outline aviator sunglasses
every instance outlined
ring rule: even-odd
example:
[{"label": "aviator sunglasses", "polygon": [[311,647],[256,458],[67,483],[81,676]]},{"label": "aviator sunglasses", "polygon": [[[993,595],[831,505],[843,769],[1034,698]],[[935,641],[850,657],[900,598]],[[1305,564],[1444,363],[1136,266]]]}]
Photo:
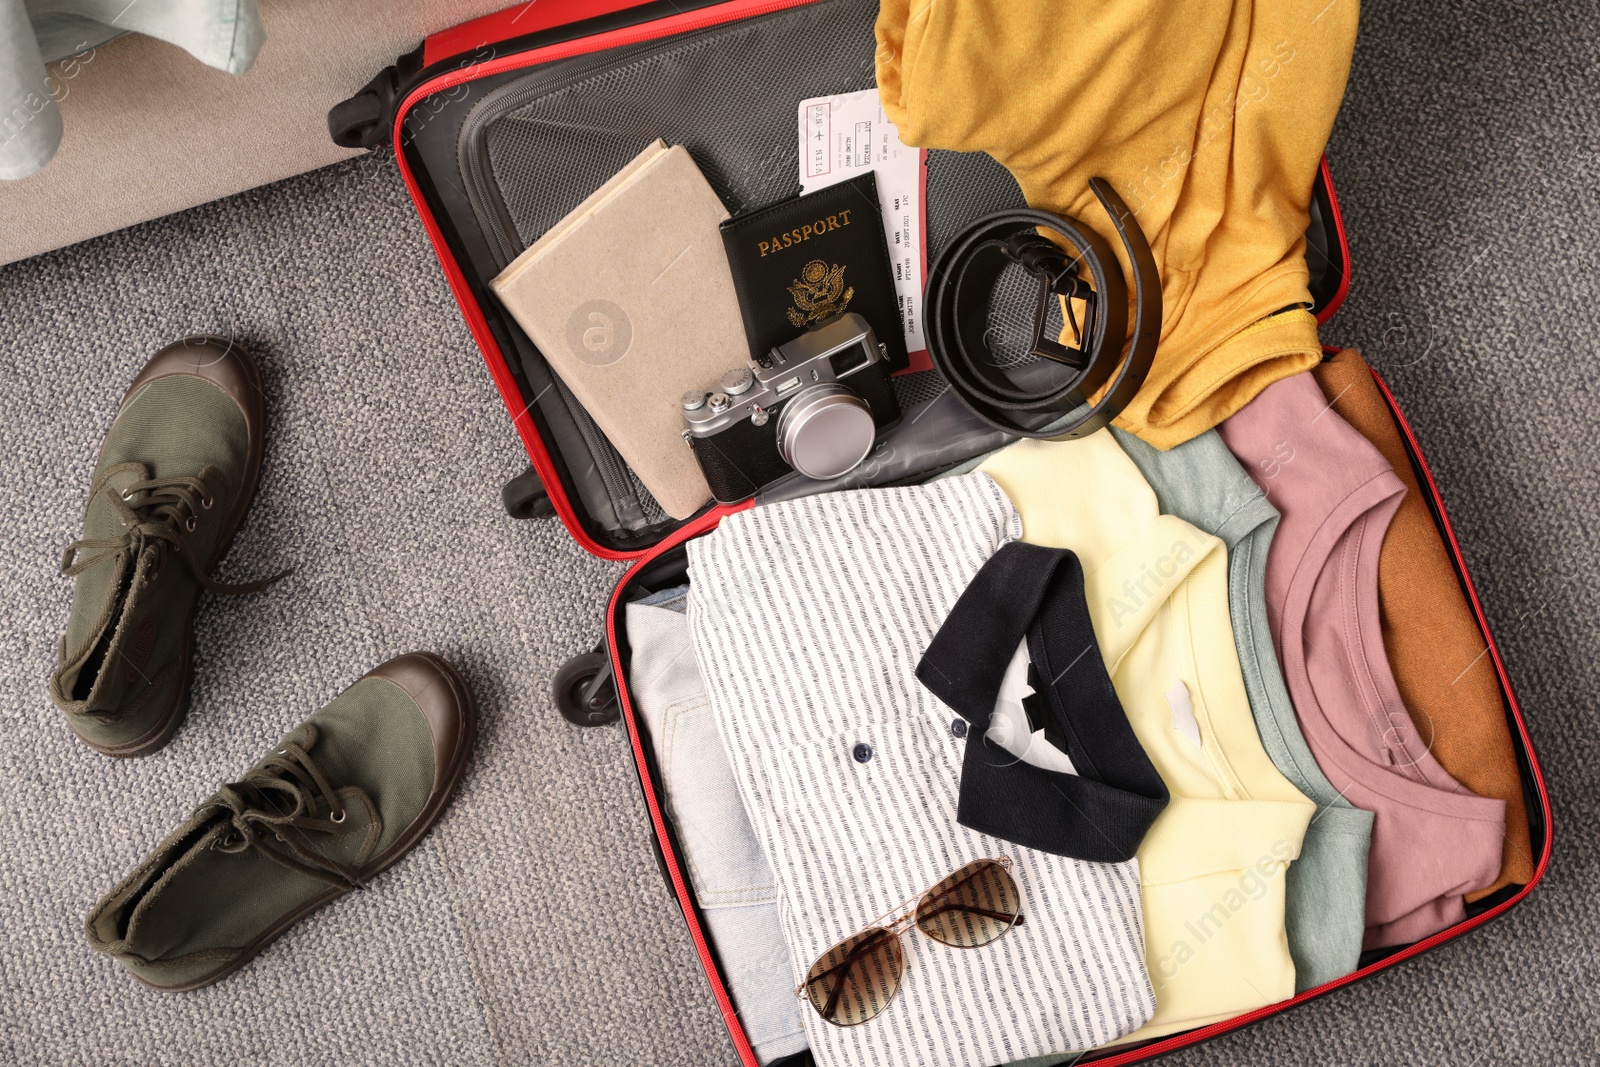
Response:
[{"label": "aviator sunglasses", "polygon": [[[963,866],[915,899],[915,908],[887,922],[877,921],[833,946],[813,963],[794,995],[806,998],[825,1022],[842,1027],[855,1026],[875,1018],[898,993],[906,964],[900,934],[913,926],[932,940],[954,948],[969,949],[990,945],[1022,921],[1020,889],[1010,872],[1010,857],[980,859]],[[910,903],[910,899],[885,914],[893,915]]]}]

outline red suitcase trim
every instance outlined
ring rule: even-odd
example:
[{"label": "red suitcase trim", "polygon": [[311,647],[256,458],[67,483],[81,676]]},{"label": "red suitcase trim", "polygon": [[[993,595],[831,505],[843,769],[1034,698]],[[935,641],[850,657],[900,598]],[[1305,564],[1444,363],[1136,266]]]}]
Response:
[{"label": "red suitcase trim", "polygon": [[1325,307],[1320,310],[1316,316],[1319,326],[1325,324],[1342,305],[1348,293],[1350,281],[1350,254],[1347,234],[1341,207],[1333,181],[1328,159],[1324,154],[1320,166],[1320,176],[1327,192],[1332,218],[1340,249],[1340,280],[1337,288]]}]

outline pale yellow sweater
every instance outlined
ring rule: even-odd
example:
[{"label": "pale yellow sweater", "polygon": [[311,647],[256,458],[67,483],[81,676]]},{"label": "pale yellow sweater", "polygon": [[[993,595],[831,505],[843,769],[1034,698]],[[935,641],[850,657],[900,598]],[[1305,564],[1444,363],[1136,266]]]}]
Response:
[{"label": "pale yellow sweater", "polygon": [[1189,0],[882,0],[878,29],[877,77],[885,111],[909,145],[988,152],[1012,172],[1031,206],[1077,218],[1106,236],[1129,271],[1126,256],[1087,183],[1095,175],[1112,181],[1150,240],[1164,288],[1162,336],[1150,378],[1116,423],[1163,450],[1196,436],[1238,410],[1270,383],[1313,366],[1321,358],[1315,321],[1310,312],[1304,237],[1314,176],[1346,83],[1356,31],[1358,0]]},{"label": "pale yellow sweater", "polygon": [[993,477],[1020,511],[1026,542],[1074,550],[1082,560],[1090,615],[1102,654],[1131,725],[1172,795],[1138,850],[1145,915],[1146,958],[1158,1008],[1150,1022],[1126,1040],[1141,1040],[1211,1023],[1294,995],[1294,971],[1284,925],[1285,871],[1299,851],[1315,807],[1276,769],[1261,744],[1240,670],[1228,606],[1226,547],[1219,539],[1171,515],[1161,515],[1155,494],[1107,430],[1073,442],[1022,441],[993,456],[978,468]]}]

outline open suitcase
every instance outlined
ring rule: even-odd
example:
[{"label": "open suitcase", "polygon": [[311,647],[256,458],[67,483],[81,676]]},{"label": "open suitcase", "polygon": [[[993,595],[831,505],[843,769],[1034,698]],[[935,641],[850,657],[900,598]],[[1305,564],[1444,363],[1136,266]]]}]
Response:
[{"label": "open suitcase", "polygon": [[[522,250],[657,136],[687,147],[730,209],[773,202],[796,192],[795,105],[806,97],[872,88],[874,0],[539,0],[435,34],[330,113],[330,132],[344,146],[374,147],[392,141],[399,167],[458,301],[531,459],[530,470],[507,483],[502,502],[516,518],[557,515],[584,548],[599,557],[631,563],[611,598],[600,646],[566,664],[553,683],[557,707],[575,724],[600,727],[621,718],[630,735],[663,876],[682,910],[706,976],[742,1062],[756,1064],[692,890],[659,788],[660,772],[629,697],[629,644],[619,620],[625,603],[686,580],[686,541],[709,532],[724,516],[753,505],[714,506],[681,523],[668,518],[488,290],[488,283]],[[1086,1053],[1072,1062],[1133,1063],[1217,1036],[1393,966],[1480,926],[1521,901],[1546,872],[1551,849],[1550,806],[1527,731],[1417,439],[1385,386],[1388,401],[1497,671],[1523,784],[1535,864],[1534,878],[1469,905],[1467,919],[1417,944],[1365,952],[1355,973],[1257,1011],[1134,1047]],[[926,153],[926,249],[929,261],[964,224],[989,212],[1024,205],[1013,178],[987,156],[936,151]],[[1348,290],[1348,248],[1326,161],[1313,193],[1307,256],[1319,323],[1334,313]],[[900,481],[920,480],[1004,441],[975,434],[959,440]],[[934,371],[897,376],[900,403],[908,412],[938,392]]]}]

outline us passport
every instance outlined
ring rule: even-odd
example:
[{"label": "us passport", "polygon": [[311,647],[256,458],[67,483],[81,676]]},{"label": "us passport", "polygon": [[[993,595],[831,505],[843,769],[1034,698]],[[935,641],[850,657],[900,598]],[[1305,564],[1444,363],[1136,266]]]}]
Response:
[{"label": "us passport", "polygon": [[835,315],[850,311],[863,315],[886,348],[891,371],[905,370],[909,363],[874,175],[870,171],[853,179],[726,220],[720,227],[752,357],[792,340]]}]

